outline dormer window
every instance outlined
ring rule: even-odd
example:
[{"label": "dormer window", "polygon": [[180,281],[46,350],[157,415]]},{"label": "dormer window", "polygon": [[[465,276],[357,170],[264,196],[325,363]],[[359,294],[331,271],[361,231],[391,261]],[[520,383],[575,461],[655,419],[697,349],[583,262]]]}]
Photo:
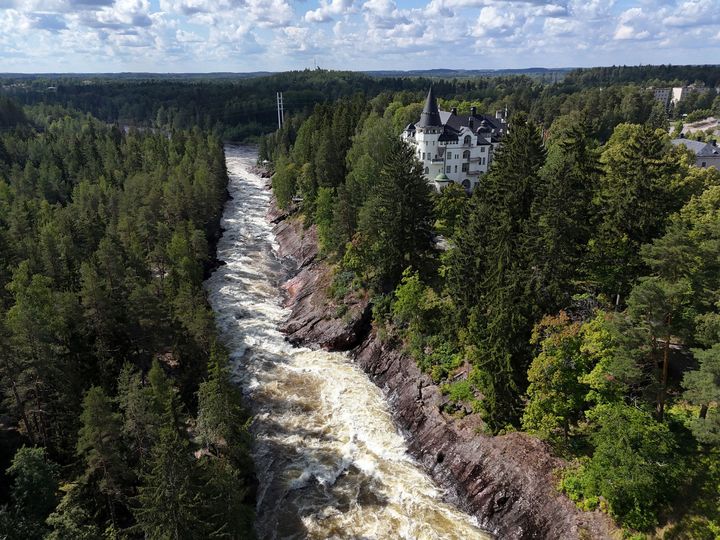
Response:
[{"label": "dormer window", "polygon": [[470,135],[466,135],[464,138],[464,144],[467,145],[471,144],[471,137]]}]

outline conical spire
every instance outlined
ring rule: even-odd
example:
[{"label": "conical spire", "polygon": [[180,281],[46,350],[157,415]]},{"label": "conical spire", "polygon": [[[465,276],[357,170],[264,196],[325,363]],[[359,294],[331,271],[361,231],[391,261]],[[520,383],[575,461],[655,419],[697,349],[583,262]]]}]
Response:
[{"label": "conical spire", "polygon": [[420,120],[416,124],[416,128],[435,127],[442,127],[442,124],[437,103],[432,86],[431,86],[428,92],[423,111],[422,112]]}]

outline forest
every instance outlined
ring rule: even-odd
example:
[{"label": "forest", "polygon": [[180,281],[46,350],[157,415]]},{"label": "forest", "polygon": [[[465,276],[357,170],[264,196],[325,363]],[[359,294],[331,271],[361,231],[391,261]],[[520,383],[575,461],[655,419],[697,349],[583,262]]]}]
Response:
[{"label": "forest", "polygon": [[[255,76],[251,74],[213,74],[205,76],[118,75],[74,76],[22,76],[9,74],[0,76],[0,92],[25,105],[57,105],[90,113],[98,119],[123,126],[138,126],[168,129],[189,129],[197,127],[213,132],[224,141],[254,141],[277,128],[276,92],[283,92],[286,117],[307,117],[317,105],[360,94],[369,100],[381,95],[390,101],[399,96],[404,100],[418,101],[424,96],[430,83],[436,86],[437,94],[449,100],[472,101],[479,109],[490,113],[507,105],[511,110],[528,112],[547,129],[555,118],[573,111],[585,111],[602,138],[609,137],[611,129],[621,121],[640,122],[654,105],[646,89],[650,85],[665,86],[699,82],[712,89],[720,84],[720,68],[709,66],[640,66],[571,70],[558,82],[525,74],[484,77],[423,77],[412,75],[374,76],[357,72],[330,71],[317,69]],[[697,110],[712,110],[714,94],[703,97],[694,96],[672,113],[677,117]]]},{"label": "forest", "polygon": [[[202,283],[212,269],[227,181],[222,141],[258,140],[260,160],[271,160],[276,201],[318,231],[322,257],[335,269],[329,293],[340,304],[346,296],[366,295],[372,300],[374,332],[385,342],[404,349],[446,394],[448,415],[478,414],[492,436],[520,430],[545,440],[570,465],[559,474],[558,487],[582,508],[607,511],[631,538],[713,539],[720,535],[720,267],[720,172],[695,168],[690,153],[669,143],[670,125],[687,115],[720,114],[720,98],[711,91],[666,114],[647,88],[651,85],[700,82],[717,85],[717,67],[664,66],[573,70],[559,83],[521,75],[441,80],[313,70],[256,77],[168,78],[2,76],[0,95],[0,538],[252,538],[255,481],[250,456],[249,417],[230,378],[228,354],[219,342]],[[511,110],[511,128],[480,188],[470,196],[455,185],[435,194],[397,134],[418,116],[431,81],[444,109]],[[287,122],[276,130],[275,94],[284,92]]]},{"label": "forest", "polygon": [[200,129],[124,131],[78,111],[48,104],[24,108],[5,98],[0,98],[0,294],[0,537],[9,539],[188,538],[252,538],[254,477],[249,452],[248,416],[241,404],[239,391],[230,381],[227,353],[217,341],[214,320],[201,285],[213,263],[227,181],[222,143],[217,137]]},{"label": "forest", "polygon": [[[670,143],[669,118],[654,105],[651,95],[635,84],[620,84],[601,90],[590,86],[564,95],[551,87],[508,92],[504,98],[513,114],[508,132],[479,188],[470,196],[454,184],[437,193],[428,185],[412,149],[399,140],[401,130],[419,117],[423,101],[410,92],[384,93],[370,99],[360,95],[317,106],[308,118],[294,118],[261,142],[259,159],[273,162],[273,188],[279,206],[299,215],[307,227],[316,226],[322,255],[334,270],[329,295],[341,305],[345,297],[368,296],[373,307],[373,330],[384,342],[404,349],[447,395],[446,414],[460,416],[473,413],[483,418],[486,434],[499,435],[520,430],[545,440],[570,465],[559,472],[558,487],[583,509],[606,511],[631,538],[713,539],[720,535],[720,231],[720,170],[695,168],[693,154]],[[451,94],[439,106],[468,114],[471,104],[490,114],[500,101],[478,98],[472,88],[464,97]]]}]

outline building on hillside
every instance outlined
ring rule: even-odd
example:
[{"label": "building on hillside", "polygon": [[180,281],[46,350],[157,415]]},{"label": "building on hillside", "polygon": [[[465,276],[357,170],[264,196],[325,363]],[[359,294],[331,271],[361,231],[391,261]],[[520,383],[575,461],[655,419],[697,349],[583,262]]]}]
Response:
[{"label": "building on hillside", "polygon": [[672,89],[668,87],[664,87],[662,88],[652,88],[654,99],[662,103],[665,108],[668,109],[670,105],[670,101],[672,94]]},{"label": "building on hillside", "polygon": [[653,92],[654,99],[660,102],[668,109],[673,107],[693,93],[706,93],[711,90],[707,87],[692,85],[689,86],[673,87],[650,88]]},{"label": "building on hillside", "polygon": [[417,158],[422,162],[424,173],[428,181],[439,190],[451,183],[458,183],[468,191],[473,191],[480,181],[481,176],[486,173],[492,160],[493,153],[508,130],[507,111],[497,111],[495,118],[476,113],[476,107],[471,107],[469,116],[460,116],[455,108],[448,112],[439,110],[432,86],[428,93],[420,119],[414,124],[408,124],[402,135],[403,140],[415,148]]},{"label": "building on hillside", "polygon": [[717,141],[713,140],[709,142],[696,141],[683,138],[678,138],[671,141],[674,146],[683,145],[694,153],[696,159],[695,166],[703,168],[713,167],[720,170],[720,147],[717,146]]},{"label": "building on hillside", "polygon": [[681,101],[685,99],[691,94],[707,94],[711,89],[703,86],[697,86],[693,84],[688,86],[678,87],[674,87],[672,90],[671,105],[675,105]]}]

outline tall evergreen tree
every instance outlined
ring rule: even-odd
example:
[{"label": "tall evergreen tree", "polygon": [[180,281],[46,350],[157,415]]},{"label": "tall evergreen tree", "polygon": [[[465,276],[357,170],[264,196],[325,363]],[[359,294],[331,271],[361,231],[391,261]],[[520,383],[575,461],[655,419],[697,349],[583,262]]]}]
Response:
[{"label": "tall evergreen tree", "polygon": [[[196,465],[186,435],[173,425],[168,425],[161,428],[146,465],[146,470],[142,475],[134,514],[139,526],[149,539],[189,540],[207,536],[207,526],[202,519],[202,503]],[[168,414],[174,416],[177,412],[169,409]]]},{"label": "tall evergreen tree", "polygon": [[530,277],[530,286],[536,302],[546,314],[569,306],[571,296],[581,288],[579,282],[584,276],[588,245],[592,231],[592,200],[601,172],[597,154],[582,127],[574,125],[563,131],[555,134],[549,149],[547,160],[540,172],[541,180],[531,210],[527,258],[532,270]]},{"label": "tall evergreen tree", "polygon": [[380,173],[380,177],[372,194],[361,210],[358,227],[359,247],[366,275],[382,290],[391,290],[399,281],[405,267],[422,268],[433,247],[432,230],[433,217],[430,187],[423,174],[422,167],[410,146],[400,140],[395,140]]},{"label": "tall evergreen tree", "polygon": [[448,257],[448,288],[457,308],[459,326],[464,329],[462,336],[472,361],[480,370],[481,374],[484,417],[491,429],[497,430],[516,420],[520,414],[519,399],[530,359],[529,348],[530,330],[535,319],[539,317],[536,300],[530,295],[531,269],[527,257],[529,232],[532,227],[531,210],[540,186],[539,172],[545,160],[545,153],[539,129],[523,115],[518,115],[511,121],[511,128],[496,156],[491,169],[474,193],[452,250]]},{"label": "tall evergreen tree", "polygon": [[94,386],[88,390],[83,401],[83,410],[81,416],[82,425],[77,444],[77,454],[85,460],[84,482],[97,483],[97,490],[106,497],[110,518],[114,529],[118,528],[117,506],[124,502],[126,486],[130,483],[130,472],[125,462],[125,458],[121,443],[121,422],[120,415],[112,410],[112,403],[100,387]]}]

